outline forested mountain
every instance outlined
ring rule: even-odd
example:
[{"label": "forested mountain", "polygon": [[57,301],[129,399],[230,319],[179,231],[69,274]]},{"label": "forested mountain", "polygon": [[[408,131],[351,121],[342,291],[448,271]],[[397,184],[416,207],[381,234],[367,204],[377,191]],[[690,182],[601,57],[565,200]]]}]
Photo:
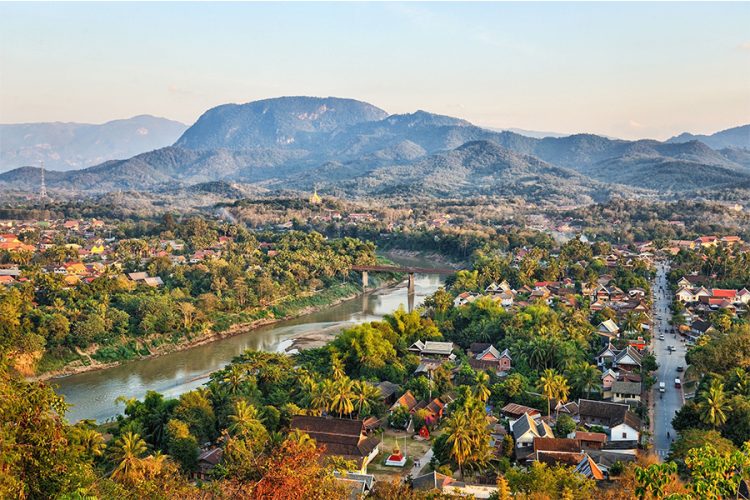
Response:
[{"label": "forested mountain", "polygon": [[73,170],[99,164],[108,160],[129,158],[135,155],[172,144],[187,128],[183,123],[147,115],[140,115],[132,118],[112,121],[102,124],[59,123],[0,124],[0,171],[25,166],[38,166],[40,161],[44,161],[46,168],[54,170]]},{"label": "forested mountain", "polygon": [[222,148],[240,150],[259,147],[298,148],[304,145],[313,147],[321,134],[335,131],[361,122],[377,120],[387,117],[386,112],[367,103],[350,99],[302,97],[282,97],[251,102],[246,104],[227,104],[210,109],[199,118],[197,122],[186,131],[174,145],[190,149],[213,149]]},{"label": "forested mountain", "polygon": [[697,135],[686,133],[670,138],[667,142],[675,143],[686,142],[693,140],[698,140],[715,149],[732,148],[741,148],[750,149],[750,124],[719,131],[710,135]]},{"label": "forested mountain", "polygon": [[[734,148],[715,150],[698,140],[662,142],[651,140],[626,141],[589,134],[536,138],[508,131],[498,132],[478,127],[462,119],[420,111],[392,116],[370,104],[346,98],[284,97],[242,104],[229,104],[210,109],[171,146],[144,153],[125,160],[110,161],[83,170],[46,173],[49,188],[71,191],[162,190],[218,181],[240,183],[273,190],[311,190],[316,184],[324,190],[356,196],[385,195],[406,192],[438,197],[482,194],[517,195],[534,202],[550,197],[575,201],[600,198],[612,191],[631,197],[645,190],[654,195],[684,196],[687,192],[719,190],[733,183],[750,182],[750,151]],[[0,189],[38,190],[40,173],[32,168],[0,174]]]}]

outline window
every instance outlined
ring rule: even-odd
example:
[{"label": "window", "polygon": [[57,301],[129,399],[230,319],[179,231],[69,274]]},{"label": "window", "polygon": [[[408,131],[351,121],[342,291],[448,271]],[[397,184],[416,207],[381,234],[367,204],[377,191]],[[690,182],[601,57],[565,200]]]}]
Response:
[{"label": "window", "polygon": [[627,437],[627,433],[625,431],[624,433],[623,431],[622,436],[623,439]]}]

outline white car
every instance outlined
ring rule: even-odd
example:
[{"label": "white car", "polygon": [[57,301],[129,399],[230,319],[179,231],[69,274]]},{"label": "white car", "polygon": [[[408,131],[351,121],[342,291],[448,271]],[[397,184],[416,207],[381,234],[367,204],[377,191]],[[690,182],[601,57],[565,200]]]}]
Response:
[{"label": "white car", "polygon": [[664,339],[665,341],[665,337],[662,333],[659,337],[659,340],[663,341]]},{"label": "white car", "polygon": [[659,385],[659,392],[664,393],[665,391],[665,382],[660,382]]}]

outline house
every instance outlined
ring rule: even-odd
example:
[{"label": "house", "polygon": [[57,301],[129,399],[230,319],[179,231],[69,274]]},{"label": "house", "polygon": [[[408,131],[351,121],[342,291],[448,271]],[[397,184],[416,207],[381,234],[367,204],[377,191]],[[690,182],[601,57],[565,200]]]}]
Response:
[{"label": "house", "polygon": [[519,419],[522,415],[527,414],[534,418],[541,416],[541,412],[537,409],[522,405],[514,403],[509,403],[500,410],[501,414],[511,419]]},{"label": "house", "polygon": [[0,285],[5,285],[5,286],[13,284],[15,280],[13,276],[5,275],[0,275]]},{"label": "house", "polygon": [[573,438],[579,441],[583,449],[601,449],[606,442],[607,438],[606,434],[601,433],[578,431],[573,432]]},{"label": "house", "polygon": [[512,366],[512,359],[508,349],[505,349],[501,354],[493,345],[489,344],[485,349],[480,352],[469,357],[469,363],[472,368],[482,370],[491,370],[501,372],[507,372],[511,370]]},{"label": "house", "polygon": [[223,451],[221,447],[214,446],[202,451],[197,458],[197,469],[194,475],[196,479],[204,480],[209,478],[212,470],[221,462],[223,455]]},{"label": "house", "polygon": [[629,405],[620,403],[597,401],[583,399],[579,399],[579,412],[580,422],[589,425],[597,425],[609,429],[609,441],[613,442],[630,441],[638,441],[640,435],[641,421],[630,409]]},{"label": "house", "polygon": [[706,248],[716,246],[718,242],[718,238],[715,236],[702,236],[695,239],[694,242],[697,247],[701,247]]},{"label": "house", "polygon": [[380,441],[377,437],[367,437],[363,420],[301,415],[297,415],[292,418],[290,428],[299,430],[308,434],[320,446],[324,446],[323,456],[339,456],[357,463],[360,472],[366,473],[367,466],[378,453]]},{"label": "house", "polygon": [[612,401],[615,402],[641,402],[641,384],[639,383],[623,381],[616,381],[611,385]]},{"label": "house", "polygon": [[148,273],[144,272],[135,272],[131,273],[127,273],[130,280],[138,282],[138,281],[142,281],[148,278]]},{"label": "house", "polygon": [[602,389],[606,392],[610,390],[612,386],[618,379],[617,373],[615,373],[612,369],[608,368],[607,370],[602,373],[601,377],[602,385]]},{"label": "house", "polygon": [[597,333],[605,339],[611,340],[615,338],[619,337],[620,330],[618,326],[611,318],[599,324],[597,328]]},{"label": "house", "polygon": [[345,487],[348,493],[347,498],[351,500],[358,500],[369,494],[373,487],[375,480],[374,476],[370,474],[364,474],[351,472],[347,472],[343,474],[336,470],[333,474],[337,481]]},{"label": "house", "polygon": [[383,401],[386,405],[391,405],[396,402],[396,394],[399,390],[400,386],[389,381],[383,381],[375,385],[380,391]]},{"label": "house", "polygon": [[710,322],[702,320],[696,320],[691,323],[690,328],[689,335],[692,339],[696,339],[701,336],[714,330],[713,326]]},{"label": "house", "polygon": [[629,370],[633,370],[641,367],[642,357],[641,353],[634,347],[629,344],[626,348],[618,352],[617,353],[614,360],[614,366],[621,369]]},{"label": "house", "polygon": [[606,477],[604,473],[597,463],[586,453],[582,459],[576,467],[575,471],[589,479],[593,479],[599,481],[606,479]]},{"label": "house", "polygon": [[436,490],[442,492],[447,486],[458,483],[451,477],[434,471],[412,479],[412,489],[420,491],[431,491]]},{"label": "house", "polygon": [[610,343],[596,356],[597,364],[599,367],[612,366],[617,355],[619,351]]},{"label": "house", "polygon": [[455,354],[453,354],[454,344],[451,342],[427,341],[423,342],[418,340],[407,349],[411,352],[417,353],[423,356],[434,356],[446,358],[451,360],[455,359]]},{"label": "house", "polygon": [[460,307],[469,303],[473,302],[481,296],[477,293],[473,292],[463,292],[457,296],[454,300],[453,305],[455,307]]},{"label": "house", "polygon": [[405,407],[411,413],[416,407],[418,403],[416,399],[411,392],[412,391],[407,390],[404,394],[395,401],[395,403],[391,406],[389,411],[393,412],[396,408],[401,407]]},{"label": "house", "polygon": [[554,433],[547,423],[540,419],[537,423],[528,413],[524,413],[518,420],[511,422],[510,426],[517,448],[528,448],[533,446],[534,439],[541,437],[550,438],[554,437]]}]

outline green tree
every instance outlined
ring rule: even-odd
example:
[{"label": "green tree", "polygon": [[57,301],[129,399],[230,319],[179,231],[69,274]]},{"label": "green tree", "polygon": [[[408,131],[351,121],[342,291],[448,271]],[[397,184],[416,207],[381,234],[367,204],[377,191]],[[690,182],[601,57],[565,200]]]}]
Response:
[{"label": "green tree", "polygon": [[724,391],[724,384],[717,379],[712,379],[709,387],[700,394],[700,400],[698,403],[698,409],[703,422],[716,428],[725,423],[727,418],[726,413],[731,409],[727,401],[726,395]]}]

